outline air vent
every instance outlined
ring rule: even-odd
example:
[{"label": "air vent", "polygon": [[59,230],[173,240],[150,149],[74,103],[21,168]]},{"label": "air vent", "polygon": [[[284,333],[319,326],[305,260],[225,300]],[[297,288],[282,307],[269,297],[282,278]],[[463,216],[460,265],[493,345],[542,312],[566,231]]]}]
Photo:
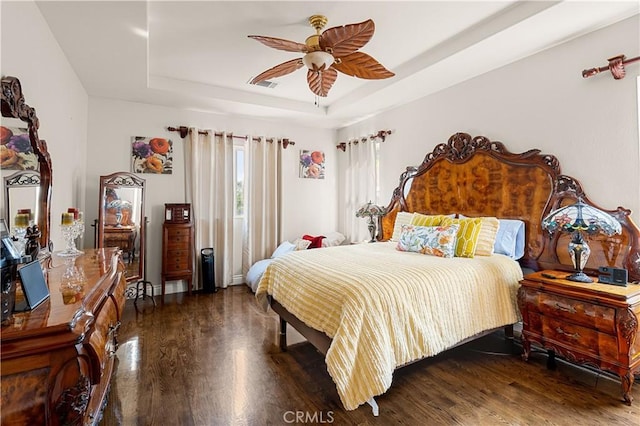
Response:
[{"label": "air vent", "polygon": [[[275,88],[278,84],[278,83],[271,81],[265,80],[254,84],[255,85],[268,88]],[[251,81],[250,79],[249,82]]]}]

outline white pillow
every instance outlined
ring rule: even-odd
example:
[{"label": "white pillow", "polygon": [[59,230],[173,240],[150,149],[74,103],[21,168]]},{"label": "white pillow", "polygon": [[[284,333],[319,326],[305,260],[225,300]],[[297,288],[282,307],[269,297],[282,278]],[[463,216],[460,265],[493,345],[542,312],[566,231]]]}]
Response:
[{"label": "white pillow", "polygon": [[280,244],[276,250],[272,253],[271,259],[276,259],[276,258],[288,253],[296,250],[296,245],[288,241],[284,241],[284,242]]},{"label": "white pillow", "polygon": [[402,225],[409,225],[414,217],[414,213],[404,212],[398,212],[395,220],[392,237],[391,236],[391,241],[399,241],[400,236],[402,231]]},{"label": "white pillow", "polygon": [[303,239],[302,238],[298,238],[292,243],[296,246],[295,250],[305,250],[311,245],[312,241]]},{"label": "white pillow", "polygon": [[332,232],[325,234],[325,238],[322,241],[322,247],[328,247],[337,246],[341,244],[345,239],[346,237],[342,234],[338,232]]},{"label": "white pillow", "polygon": [[524,255],[525,247],[525,224],[522,220],[503,219],[499,219],[500,225],[496,237],[494,248],[494,252],[506,255],[515,260],[521,259]]}]

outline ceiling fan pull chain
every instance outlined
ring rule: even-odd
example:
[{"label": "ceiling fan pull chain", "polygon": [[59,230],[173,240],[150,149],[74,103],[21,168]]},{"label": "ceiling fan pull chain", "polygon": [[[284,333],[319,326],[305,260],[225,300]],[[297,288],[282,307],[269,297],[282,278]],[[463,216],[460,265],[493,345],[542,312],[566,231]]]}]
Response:
[{"label": "ceiling fan pull chain", "polygon": [[318,108],[320,107],[320,97],[317,95],[315,95],[314,105]]}]

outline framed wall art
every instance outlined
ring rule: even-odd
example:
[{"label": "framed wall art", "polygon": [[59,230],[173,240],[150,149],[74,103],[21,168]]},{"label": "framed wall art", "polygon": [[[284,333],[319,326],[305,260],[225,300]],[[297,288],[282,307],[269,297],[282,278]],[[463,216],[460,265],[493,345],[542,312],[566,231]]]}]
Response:
[{"label": "framed wall art", "polygon": [[172,141],[166,138],[152,137],[146,137],[136,136],[132,138],[132,173],[172,174],[172,166],[173,158]]},{"label": "framed wall art", "polygon": [[301,150],[300,153],[300,161],[299,159],[300,167],[299,176],[300,178],[317,179],[325,179],[325,157],[322,151]]},{"label": "framed wall art", "polygon": [[20,127],[11,127],[2,125],[0,128],[0,167],[4,170],[39,170],[39,165],[38,159],[31,146],[28,129]]}]

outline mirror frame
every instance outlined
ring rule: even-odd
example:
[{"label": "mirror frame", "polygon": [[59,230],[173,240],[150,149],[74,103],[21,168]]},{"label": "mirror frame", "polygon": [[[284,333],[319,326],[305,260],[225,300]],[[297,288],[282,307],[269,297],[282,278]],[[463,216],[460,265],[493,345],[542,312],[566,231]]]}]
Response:
[{"label": "mirror frame", "polygon": [[126,172],[117,172],[109,175],[100,176],[100,190],[98,198],[98,210],[97,237],[96,246],[100,248],[104,247],[104,240],[106,212],[105,205],[105,192],[107,188],[141,188],[140,212],[139,217],[135,217],[138,228],[139,242],[138,271],[137,275],[125,276],[127,282],[144,279],[145,245],[146,238],[145,213],[145,180],[132,173]]},{"label": "mirror frame", "polygon": [[1,90],[0,109],[3,117],[19,119],[27,124],[31,146],[38,159],[40,179],[40,189],[38,207],[38,224],[41,234],[39,242],[40,248],[52,250],[52,245],[50,239],[50,204],[52,188],[52,167],[51,158],[47,148],[46,142],[38,138],[39,120],[34,109],[26,104],[19,79],[11,76],[5,76],[0,80]]}]

